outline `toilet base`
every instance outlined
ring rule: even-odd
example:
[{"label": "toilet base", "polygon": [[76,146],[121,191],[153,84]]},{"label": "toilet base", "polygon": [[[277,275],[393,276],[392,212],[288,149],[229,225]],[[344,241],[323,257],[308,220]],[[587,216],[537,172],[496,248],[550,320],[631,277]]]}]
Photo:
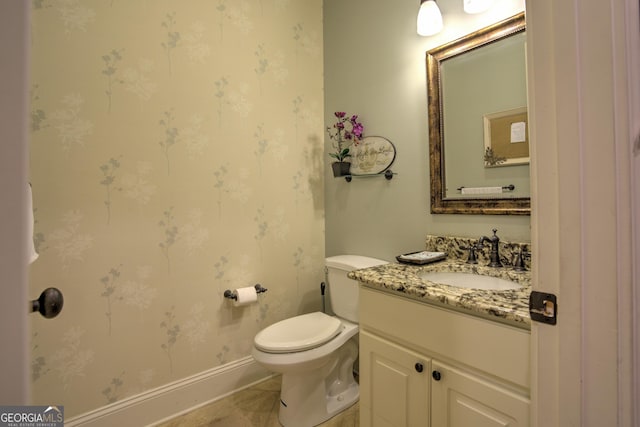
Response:
[{"label": "toilet base", "polygon": [[[328,420],[354,404],[359,400],[359,385],[354,381],[343,391],[337,395],[331,396],[326,393],[325,387],[318,387],[311,391],[311,393],[306,395],[300,393],[301,390],[294,384],[289,384],[290,388],[285,391],[285,379],[283,376],[283,390],[281,394],[281,399],[279,413],[279,421],[282,426],[287,427],[309,427],[318,425]],[[304,377],[304,382],[308,384],[308,377]],[[295,381],[293,378],[287,378],[288,382]]]},{"label": "toilet base", "polygon": [[318,425],[348,408],[359,400],[359,386],[353,375],[353,366],[358,352],[355,340],[351,339],[340,348],[331,362],[319,369],[298,373],[284,373],[282,377],[281,396],[279,415],[280,424],[285,427],[309,427]]}]

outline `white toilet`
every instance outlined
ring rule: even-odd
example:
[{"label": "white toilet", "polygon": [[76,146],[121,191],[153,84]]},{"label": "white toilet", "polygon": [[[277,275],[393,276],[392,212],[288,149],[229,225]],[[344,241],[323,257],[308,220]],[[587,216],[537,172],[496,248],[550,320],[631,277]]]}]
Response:
[{"label": "white toilet", "polygon": [[386,261],[355,255],[340,255],[326,258],[327,276],[330,298],[335,317],[319,312],[309,313],[280,321],[262,330],[255,336],[252,354],[257,362],[274,372],[282,374],[281,398],[279,421],[284,427],[301,427],[318,425],[357,402],[359,395],[359,389],[353,375],[353,365],[358,355],[357,335],[358,331],[358,282],[347,278],[348,271],[385,264]]}]

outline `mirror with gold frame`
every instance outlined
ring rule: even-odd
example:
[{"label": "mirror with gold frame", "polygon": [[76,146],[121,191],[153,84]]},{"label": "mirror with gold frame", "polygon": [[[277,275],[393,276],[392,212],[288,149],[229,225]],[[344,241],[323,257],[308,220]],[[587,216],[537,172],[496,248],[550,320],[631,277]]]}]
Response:
[{"label": "mirror with gold frame", "polygon": [[[429,51],[426,56],[428,93],[431,214],[475,214],[530,215],[528,140],[526,106],[525,23],[524,12]],[[487,157],[488,152],[493,155],[492,147],[504,147],[505,157]],[[498,139],[503,134],[507,142]]]}]

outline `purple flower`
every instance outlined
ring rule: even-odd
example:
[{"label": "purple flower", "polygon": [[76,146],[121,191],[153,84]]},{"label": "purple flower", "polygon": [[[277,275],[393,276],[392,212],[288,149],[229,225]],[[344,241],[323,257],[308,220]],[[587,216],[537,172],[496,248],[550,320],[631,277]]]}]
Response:
[{"label": "purple flower", "polygon": [[[339,161],[342,161],[346,158],[351,156],[349,149],[350,145],[358,145],[359,141],[362,137],[364,130],[362,123],[358,122],[358,115],[352,115],[348,118],[345,112],[337,111],[333,113],[337,120],[333,127],[335,130],[334,132],[331,127],[327,127],[327,131],[331,139],[334,140],[333,146],[336,151],[334,153],[330,153],[330,156],[335,158]],[[344,124],[349,123],[349,128]],[[346,140],[349,142],[345,144]]]},{"label": "purple flower", "polygon": [[359,138],[362,136],[363,130],[363,126],[361,123],[357,123],[353,125],[352,133],[358,138]]}]

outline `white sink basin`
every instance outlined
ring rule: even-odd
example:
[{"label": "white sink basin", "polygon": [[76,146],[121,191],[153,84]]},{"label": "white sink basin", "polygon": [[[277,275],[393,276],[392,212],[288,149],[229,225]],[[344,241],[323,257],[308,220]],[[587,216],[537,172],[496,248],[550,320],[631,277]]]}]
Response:
[{"label": "white sink basin", "polygon": [[428,272],[420,274],[420,278],[433,282],[462,288],[492,290],[506,290],[517,289],[522,286],[515,282],[500,278],[469,273],[457,272]]}]

